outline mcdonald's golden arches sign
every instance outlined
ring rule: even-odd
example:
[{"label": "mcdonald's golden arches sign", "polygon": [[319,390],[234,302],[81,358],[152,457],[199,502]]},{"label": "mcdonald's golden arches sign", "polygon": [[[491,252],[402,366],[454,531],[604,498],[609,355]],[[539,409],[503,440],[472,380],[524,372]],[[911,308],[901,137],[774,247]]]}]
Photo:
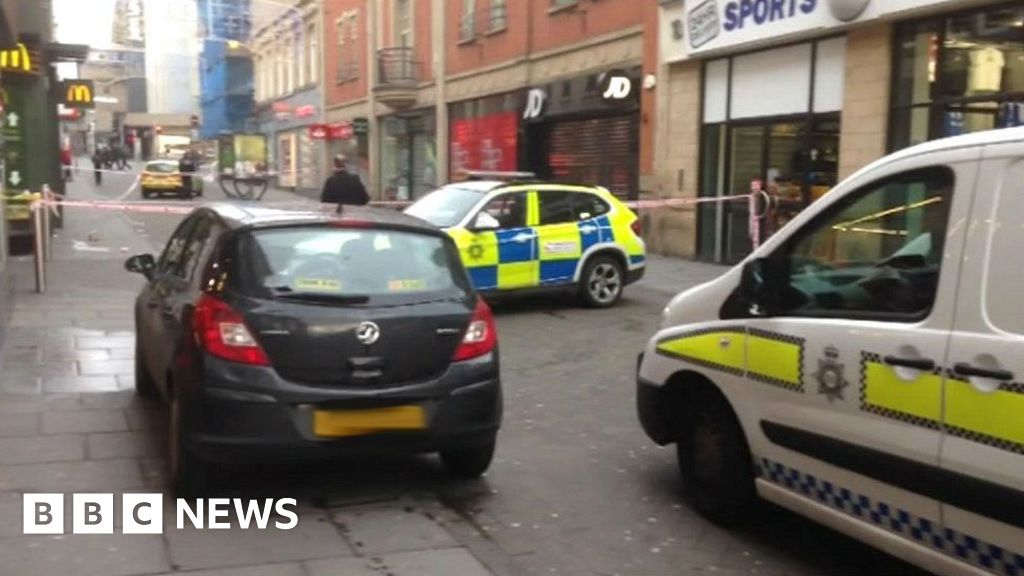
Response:
[{"label": "mcdonald's golden arches sign", "polygon": [[13,48],[4,50],[0,50],[0,70],[4,73],[28,74],[37,75],[41,74],[41,67],[40,56],[37,50],[30,49],[23,43],[19,43]]},{"label": "mcdonald's golden arches sign", "polygon": [[95,99],[94,85],[91,80],[70,80],[59,83],[59,100],[65,107],[72,108],[93,108],[95,104],[94,97]]}]

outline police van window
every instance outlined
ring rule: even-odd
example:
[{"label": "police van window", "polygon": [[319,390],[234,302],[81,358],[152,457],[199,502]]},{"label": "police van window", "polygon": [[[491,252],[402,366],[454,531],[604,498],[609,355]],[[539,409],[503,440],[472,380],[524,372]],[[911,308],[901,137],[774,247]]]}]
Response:
[{"label": "police van window", "polygon": [[789,315],[828,317],[903,319],[910,321],[927,315],[933,304],[938,284],[954,179],[953,172],[946,168],[933,168],[906,174],[871,186],[851,195],[814,222],[790,244],[786,260],[788,279],[783,291],[782,312]]},{"label": "police van window", "polygon": [[[1024,215],[1024,196],[1020,189],[1020,184],[1024,179],[1024,161],[1019,161],[1003,173],[1003,185],[996,192],[996,206],[992,214],[991,241],[988,257],[988,277],[985,283],[985,298],[986,316],[991,323],[1007,332],[1024,335],[1024,314],[1020,304],[1022,288],[1024,288]],[[980,220],[988,216],[977,216]]]},{"label": "police van window", "polygon": [[573,207],[573,198],[576,194],[571,192],[547,190],[539,192],[540,225],[549,225],[565,223],[573,223],[577,221]]},{"label": "police van window", "polygon": [[587,193],[579,193],[573,195],[574,206],[573,207],[575,220],[585,220],[598,217],[609,212],[610,208],[606,202],[595,194]]},{"label": "police van window", "polygon": [[527,192],[504,194],[495,198],[486,204],[483,211],[488,213],[498,221],[502,229],[525,227],[527,223],[528,203],[528,196]]}]

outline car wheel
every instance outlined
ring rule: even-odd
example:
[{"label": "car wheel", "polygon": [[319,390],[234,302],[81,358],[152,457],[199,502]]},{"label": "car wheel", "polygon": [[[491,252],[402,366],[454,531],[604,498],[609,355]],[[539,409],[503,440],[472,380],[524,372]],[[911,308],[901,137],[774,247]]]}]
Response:
[{"label": "car wheel", "polygon": [[178,189],[177,194],[178,198],[183,200],[187,200],[192,198],[192,194],[190,190],[189,190],[184,187]]},{"label": "car wheel", "polygon": [[614,257],[599,255],[588,260],[581,276],[580,296],[587,306],[597,308],[605,308],[613,306],[621,297],[624,285],[624,274],[622,265]]},{"label": "car wheel", "polygon": [[210,464],[200,459],[185,446],[185,434],[182,422],[182,400],[174,394],[170,403],[168,445],[169,450],[168,461],[169,474],[173,493],[179,497],[190,498],[202,495],[209,485],[210,473]]},{"label": "car wheel", "polygon": [[495,451],[495,442],[491,440],[488,444],[467,448],[449,449],[440,451],[440,458],[448,474],[454,477],[464,479],[475,479],[483,475],[489,467]]},{"label": "car wheel", "polygon": [[137,395],[143,398],[150,399],[156,399],[159,395],[155,382],[145,365],[141,346],[137,334],[136,339],[134,361],[135,383],[135,390]]},{"label": "car wheel", "polygon": [[144,188],[142,188],[141,193],[143,199],[148,199],[150,198],[152,194],[148,189]]},{"label": "car wheel", "polygon": [[713,393],[698,393],[690,416],[684,423],[677,442],[677,457],[684,490],[698,512],[714,522],[725,525],[732,524],[744,517],[755,500],[752,459],[744,434],[732,410],[724,399]]}]

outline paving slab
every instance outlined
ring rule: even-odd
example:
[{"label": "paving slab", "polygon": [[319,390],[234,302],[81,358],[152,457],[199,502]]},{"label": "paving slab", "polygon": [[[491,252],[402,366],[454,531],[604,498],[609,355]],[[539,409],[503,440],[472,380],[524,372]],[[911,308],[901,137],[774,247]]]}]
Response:
[{"label": "paving slab", "polygon": [[149,457],[156,456],[162,453],[160,443],[150,434],[134,431],[130,432],[96,433],[89,434],[86,440],[87,457],[92,460]]},{"label": "paving slab", "polygon": [[181,570],[191,570],[286,562],[351,555],[353,552],[323,512],[307,510],[299,513],[298,525],[292,530],[278,530],[272,525],[265,530],[254,529],[240,530],[234,521],[230,530],[201,530],[193,528],[187,521],[185,528],[178,530],[173,525],[175,518],[174,514],[165,514],[165,520],[171,524],[165,531],[172,563]]},{"label": "paving slab", "polygon": [[465,548],[452,548],[454,549],[427,550],[399,553],[384,556],[381,560],[386,573],[396,576],[492,576],[491,572],[470,553]]},{"label": "paving slab", "polygon": [[[332,558],[308,561],[303,563],[306,573],[310,576],[381,576],[387,574],[380,563],[373,563],[365,558],[353,557],[344,557],[342,558]],[[455,572],[447,576],[461,576]]]},{"label": "paving slab", "polygon": [[49,435],[47,436],[30,436],[10,438],[0,438],[0,466],[7,465],[54,462],[83,460],[85,456],[85,438],[80,435]]},{"label": "paving slab", "polygon": [[352,543],[361,554],[378,555],[393,552],[445,548],[455,547],[457,544],[450,534],[436,522],[414,507],[395,507],[394,506],[336,510],[333,515],[336,522],[343,527]]},{"label": "paving slab", "polygon": [[0,420],[0,437],[25,436],[39,434],[40,430],[39,415],[33,412],[21,413],[16,412],[12,413],[4,413]]},{"label": "paving slab", "polygon": [[101,535],[23,536],[12,538],[0,539],[0,566],[3,573],[15,576],[65,576],[78,575],[131,576],[167,572],[171,568],[166,557],[163,540],[159,535],[114,535]]},{"label": "paving slab", "polygon": [[42,414],[42,433],[47,434],[56,434],[123,431],[129,428],[123,411],[117,410],[82,410],[78,411],[48,412]]},{"label": "paving slab", "polygon": [[[307,576],[307,573],[303,571],[302,565],[297,563],[282,563],[257,566],[255,565],[236,568],[194,571],[185,573],[179,572],[175,572],[157,576]],[[373,576],[383,576],[379,573],[373,573]],[[353,574],[351,576],[362,576],[359,574]],[[345,576],[349,576],[347,572]]]},{"label": "paving slab", "polygon": [[66,462],[0,466],[0,491],[45,492],[101,492],[108,493],[123,489],[140,488],[144,486],[138,460],[121,459],[117,460]]},{"label": "paving slab", "polygon": [[129,374],[134,371],[134,362],[131,360],[100,360],[96,361],[85,361],[79,362],[79,367],[81,375],[106,375]]}]

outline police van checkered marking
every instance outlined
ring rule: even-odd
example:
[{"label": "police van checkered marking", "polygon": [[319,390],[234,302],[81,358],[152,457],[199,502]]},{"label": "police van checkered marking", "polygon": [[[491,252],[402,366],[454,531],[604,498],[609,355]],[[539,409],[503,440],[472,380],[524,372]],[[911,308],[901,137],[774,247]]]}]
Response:
[{"label": "police van checkered marking", "polygon": [[[942,426],[939,421],[910,414],[896,410],[871,404],[867,398],[867,368],[869,364],[880,364],[884,362],[880,354],[862,351],[859,374],[859,394],[860,410],[886,418],[933,430],[940,430]],[[937,368],[932,373],[937,374],[941,373],[941,369]]]},{"label": "police van checkered marking", "polygon": [[766,458],[761,458],[755,462],[756,472],[760,477],[788,490],[802,495],[836,510],[968,563],[1005,576],[1024,576],[1024,553],[1011,551],[948,528],[944,528],[934,520],[921,517],[883,502],[876,501],[867,496]]},{"label": "police van checkered marking", "polygon": [[745,336],[745,329],[741,326],[725,326],[691,331],[662,339],[657,344],[656,350],[658,354],[722,372],[737,376],[743,376],[745,372],[741,369],[713,362],[689,355],[663,349],[661,345],[691,338],[712,334]]},{"label": "police van checkered marking", "polygon": [[[755,329],[747,329],[741,326],[723,326],[692,331],[662,339],[657,346],[657,354],[677,359],[693,364],[737,376],[746,377],[754,381],[801,394],[806,392],[803,384],[804,372],[805,339],[803,338]],[[798,347],[795,371],[796,375],[794,382],[755,372],[748,365],[746,369],[726,365],[691,355],[664,349],[661,345],[712,334],[730,335],[755,337],[791,345]]]}]

